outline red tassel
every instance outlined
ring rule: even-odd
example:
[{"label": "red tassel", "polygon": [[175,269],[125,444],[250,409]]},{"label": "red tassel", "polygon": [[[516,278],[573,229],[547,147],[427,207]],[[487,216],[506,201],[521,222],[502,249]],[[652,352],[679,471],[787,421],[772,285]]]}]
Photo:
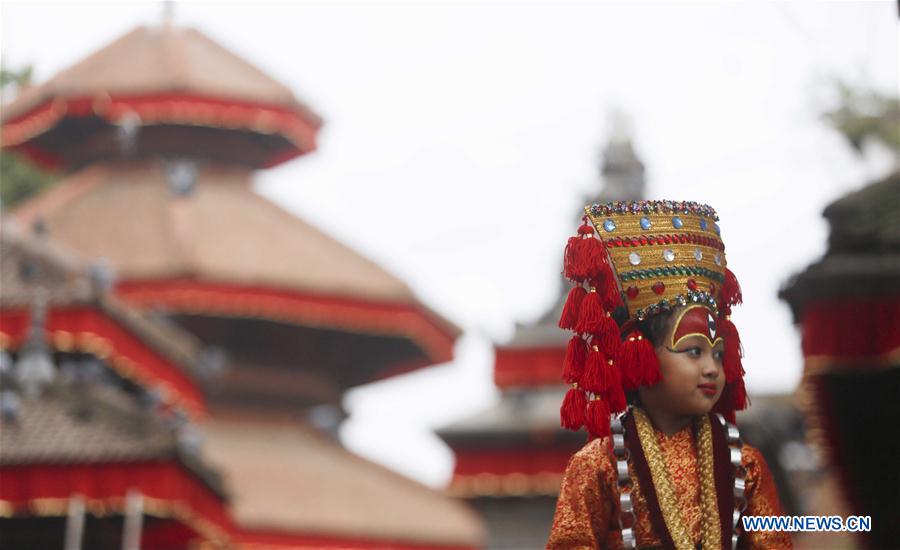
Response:
[{"label": "red tassel", "polygon": [[586,217],[584,222],[578,229],[578,236],[569,238],[564,255],[564,273],[567,278],[579,282],[584,281],[592,270],[595,262],[594,258],[597,254],[596,247],[598,242],[602,247],[602,243],[594,238],[594,229]]},{"label": "red tassel", "polygon": [[611,282],[613,283],[606,285],[603,297],[603,304],[608,311],[614,311],[620,307],[624,307],[624,303],[622,298],[622,294],[615,282]]},{"label": "red tassel", "polygon": [[565,396],[560,409],[561,426],[564,428],[577,431],[585,424],[585,416],[587,405],[587,401],[584,391],[576,387],[569,389]]},{"label": "red tassel", "polygon": [[603,241],[595,236],[595,229],[585,216],[584,222],[578,229],[578,235],[569,239],[564,254],[564,273],[567,279],[580,282],[590,278],[596,278],[610,271],[608,255]]},{"label": "red tassel", "polygon": [[641,332],[636,330],[630,333],[620,346],[616,362],[622,370],[625,389],[635,389],[641,386],[649,386],[658,383],[661,379],[659,367],[659,362],[652,344],[645,338]]},{"label": "red tassel", "polygon": [[742,303],[742,292],[739,284],[732,270],[725,268],[725,276],[721,290],[721,308],[724,315],[731,315],[731,306]]},{"label": "red tassel", "polygon": [[742,364],[742,349],[738,332],[735,325],[728,319],[721,319],[718,323],[718,332],[724,341],[724,347],[723,368],[727,384],[730,383],[743,375],[744,371]]},{"label": "red tassel", "polygon": [[577,250],[581,239],[580,236],[574,236],[569,238],[564,252],[564,276],[570,280],[579,280],[576,273],[577,261]]},{"label": "red tassel", "polygon": [[592,437],[608,437],[610,434],[610,414],[606,404],[600,399],[594,398],[587,404],[587,412],[585,418],[585,425]]},{"label": "red tassel", "polygon": [[722,394],[712,410],[723,415],[730,423],[735,423],[735,411],[746,409],[750,402],[749,397],[747,396],[743,377],[739,377],[732,383],[726,385]]},{"label": "red tassel", "polygon": [[615,363],[609,360],[606,368],[607,372],[606,377],[608,385],[608,390],[606,395],[610,412],[615,413],[623,412],[627,408],[626,398],[623,390],[620,369]]},{"label": "red tassel", "polygon": [[601,297],[604,308],[608,311],[614,311],[619,307],[624,305],[617,281],[613,274],[608,262],[604,262],[598,275],[592,279],[590,284],[596,288]]},{"label": "red tassel", "polygon": [[743,378],[742,376],[737,378],[732,385],[731,404],[733,410],[745,410],[749,404],[749,399],[747,395]]},{"label": "red tassel", "polygon": [[579,317],[579,313],[582,302],[587,293],[581,285],[577,285],[572,288],[568,295],[558,324],[559,328],[567,330],[574,330],[577,324]]},{"label": "red tassel", "polygon": [[591,254],[593,253],[591,243],[595,239],[591,236],[581,238],[576,249],[577,253],[576,262],[576,272],[582,281],[588,279],[592,264]]},{"label": "red tassel", "polygon": [[728,422],[735,423],[735,412],[731,405],[731,389],[729,385],[726,385],[720,397],[714,405],[711,412],[722,414]]},{"label": "red tassel", "polygon": [[594,393],[601,393],[607,389],[605,377],[605,370],[607,359],[605,355],[596,348],[588,353],[584,374],[579,385],[585,390]]},{"label": "red tassel", "polygon": [[581,336],[575,335],[569,341],[564,362],[563,373],[563,380],[570,384],[578,381],[583,377],[587,355],[587,345]]},{"label": "red tassel", "polygon": [[569,238],[567,244],[564,256],[564,271],[567,278],[578,281],[583,281],[587,275],[585,269],[586,262],[585,253],[585,242],[584,237],[587,235],[593,236],[594,232],[593,225],[589,223],[588,219],[585,215],[582,225],[577,230],[577,235]]},{"label": "red tassel", "polygon": [[726,421],[732,424],[736,424],[736,414],[734,410],[716,410],[714,407],[713,411],[722,414]]},{"label": "red tassel", "polygon": [[593,288],[584,298],[581,303],[578,320],[575,331],[584,334],[598,332],[603,325],[606,316],[599,296]]},{"label": "red tassel", "polygon": [[604,353],[610,357],[616,357],[621,341],[620,338],[620,330],[618,325],[608,312],[604,316],[603,320],[599,324],[599,330],[591,334],[592,338],[591,343],[598,346]]},{"label": "red tassel", "polygon": [[626,396],[620,385],[618,388],[611,391],[608,397],[609,401],[609,408],[612,413],[617,413],[624,412],[627,407]]},{"label": "red tassel", "polygon": [[597,278],[603,273],[604,269],[608,270],[608,261],[605,246],[602,240],[595,238],[593,235],[584,239],[582,243],[583,272],[586,277],[591,278]]}]

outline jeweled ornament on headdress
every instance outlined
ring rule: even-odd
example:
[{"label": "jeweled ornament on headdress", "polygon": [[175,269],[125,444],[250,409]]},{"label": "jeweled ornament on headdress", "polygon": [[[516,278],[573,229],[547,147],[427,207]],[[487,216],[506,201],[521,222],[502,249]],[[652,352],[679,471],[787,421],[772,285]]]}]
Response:
[{"label": "jeweled ornament on headdress", "polygon": [[[728,318],[732,306],[742,301],[738,282],[728,268],[716,211],[709,206],[688,201],[624,201],[587,206],[577,235],[570,238],[564,255],[564,274],[573,284],[559,323],[559,327],[576,332],[568,346],[562,378],[572,386],[560,410],[563,427],[578,430],[583,424],[595,436],[608,434],[609,415],[626,409],[624,391],[657,383],[660,379],[658,360],[651,342],[635,327],[636,323],[681,306],[699,305],[707,308],[718,321],[718,330],[726,341],[725,360],[726,388],[715,409],[733,420],[735,410],[744,408],[746,400],[743,386],[740,345],[736,329]],[[612,315],[619,307],[627,311],[627,321],[620,327]]]},{"label": "jeweled ornament on headdress", "polygon": [[725,281],[727,264],[716,213],[711,207],[693,202],[661,201],[632,201],[604,204],[595,204],[585,208],[585,212],[604,243],[631,318],[642,319],[675,306],[701,302],[718,314],[717,296]]}]

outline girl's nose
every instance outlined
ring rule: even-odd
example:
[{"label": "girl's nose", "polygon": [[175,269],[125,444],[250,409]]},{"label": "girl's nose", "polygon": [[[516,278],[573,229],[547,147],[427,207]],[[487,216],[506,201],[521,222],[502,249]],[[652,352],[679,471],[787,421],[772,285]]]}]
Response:
[{"label": "girl's nose", "polygon": [[713,357],[712,352],[708,352],[703,354],[702,371],[702,375],[705,377],[715,379],[719,376],[719,366]]}]

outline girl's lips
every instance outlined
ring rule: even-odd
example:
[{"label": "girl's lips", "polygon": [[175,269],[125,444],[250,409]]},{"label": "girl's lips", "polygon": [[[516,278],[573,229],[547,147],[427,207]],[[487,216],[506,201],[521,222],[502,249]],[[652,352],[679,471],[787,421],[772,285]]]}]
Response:
[{"label": "girl's lips", "polygon": [[717,390],[716,385],[712,383],[705,383],[703,384],[699,384],[698,387],[704,394],[709,395],[714,395]]}]

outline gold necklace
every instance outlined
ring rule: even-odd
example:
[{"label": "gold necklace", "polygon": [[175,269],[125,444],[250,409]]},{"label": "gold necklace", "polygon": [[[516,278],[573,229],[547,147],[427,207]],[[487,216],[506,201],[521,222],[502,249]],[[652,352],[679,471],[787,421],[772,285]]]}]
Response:
[{"label": "gold necklace", "polygon": [[[680,513],[674,488],[668,474],[664,458],[651,423],[644,410],[634,407],[634,414],[636,431],[651,474],[652,482],[656,491],[661,514],[674,543],[676,550],[694,550],[695,548],[684,520]],[[706,550],[721,550],[721,528],[717,505],[714,475],[711,425],[708,416],[703,416],[700,420],[697,440],[702,514],[701,532],[702,548]]]}]

